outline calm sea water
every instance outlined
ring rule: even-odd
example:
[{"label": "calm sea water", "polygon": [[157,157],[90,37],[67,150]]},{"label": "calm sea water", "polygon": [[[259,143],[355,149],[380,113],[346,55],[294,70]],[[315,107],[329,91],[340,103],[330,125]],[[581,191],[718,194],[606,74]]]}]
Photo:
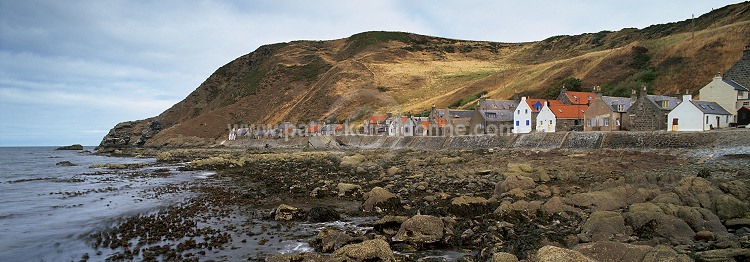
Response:
[{"label": "calm sea water", "polygon": [[[87,236],[116,222],[120,218],[137,213],[146,212],[177,202],[189,195],[184,191],[165,194],[153,194],[155,188],[174,185],[206,177],[209,173],[176,171],[177,166],[166,167],[169,175],[156,177],[147,175],[157,167],[149,166],[133,170],[117,170],[89,167],[94,164],[117,163],[154,163],[156,159],[122,158],[98,156],[78,151],[59,151],[52,147],[23,147],[19,148],[0,148],[0,261],[64,261],[79,260],[86,253],[94,260],[106,259],[106,254],[96,255],[96,251],[89,246]],[[57,166],[60,161],[70,161],[78,166]]]}]

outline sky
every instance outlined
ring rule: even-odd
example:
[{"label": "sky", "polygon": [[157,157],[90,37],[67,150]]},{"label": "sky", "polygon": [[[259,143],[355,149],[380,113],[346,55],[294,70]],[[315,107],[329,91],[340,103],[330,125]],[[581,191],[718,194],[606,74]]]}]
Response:
[{"label": "sky", "polygon": [[98,145],[104,135],[117,123],[156,116],[184,98],[221,66],[265,44],[303,40],[327,40],[344,38],[364,31],[400,31],[448,38],[504,42],[522,42],[537,41],[558,35],[573,35],[626,28],[643,28],[651,25],[685,20],[740,1],[704,0],[700,1],[670,0],[590,0],[568,1],[529,0],[511,1],[476,0],[447,1],[435,0],[314,0],[256,0],[234,1],[161,0],[156,1],[84,0],[57,1],[17,0],[0,0],[0,146],[54,146],[75,144]]}]

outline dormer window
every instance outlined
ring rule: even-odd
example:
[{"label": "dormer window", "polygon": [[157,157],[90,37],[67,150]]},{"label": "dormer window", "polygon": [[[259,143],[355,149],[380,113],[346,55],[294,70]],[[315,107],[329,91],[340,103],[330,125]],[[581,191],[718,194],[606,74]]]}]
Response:
[{"label": "dormer window", "polygon": [[667,109],[665,108],[669,108],[669,100],[664,100],[662,101],[661,102],[661,107]]},{"label": "dormer window", "polygon": [[496,118],[497,116],[497,114],[493,112],[487,112],[485,113],[487,118]]},{"label": "dormer window", "polygon": [[624,111],[624,105],[620,104],[619,103],[616,107],[616,109],[619,113],[620,112]]}]

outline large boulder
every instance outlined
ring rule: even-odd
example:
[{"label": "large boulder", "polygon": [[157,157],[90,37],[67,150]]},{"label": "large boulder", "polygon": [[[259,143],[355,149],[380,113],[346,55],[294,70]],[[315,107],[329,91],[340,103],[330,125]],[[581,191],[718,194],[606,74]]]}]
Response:
[{"label": "large boulder", "polygon": [[[679,205],[667,204],[659,203],[658,206],[665,214],[674,216],[679,218],[686,222],[694,231],[709,231],[717,235],[726,234],[727,230],[718,217],[714,213],[707,209],[699,207],[691,207]],[[640,204],[631,205],[631,212],[633,207]]]},{"label": "large boulder", "polygon": [[517,262],[519,261],[517,257],[514,255],[509,253],[503,252],[496,252],[498,253],[493,253],[492,257],[491,262]]},{"label": "large boulder", "polygon": [[696,252],[696,257],[701,261],[747,261],[748,258],[750,258],[750,248],[730,248],[726,249],[719,249],[700,252]]},{"label": "large boulder", "polygon": [[278,254],[269,256],[264,260],[267,262],[294,262],[299,261],[320,262],[324,262],[328,261],[328,255],[313,253],[305,252],[307,253],[282,254]]},{"label": "large boulder", "polygon": [[328,261],[336,262],[365,261],[382,261],[384,262],[395,261],[395,258],[391,249],[387,242],[381,239],[374,239],[355,244],[347,245],[337,250],[330,256]]},{"label": "large boulder", "polygon": [[322,252],[331,252],[336,250],[350,243],[354,238],[343,231],[332,228],[323,228],[316,237],[314,242],[316,243]]},{"label": "large boulder", "polygon": [[673,249],[669,246],[665,245],[658,245],[655,247],[645,255],[642,261],[645,262],[661,262],[665,261],[674,262],[692,262],[693,260],[688,256],[684,254],[679,254]]},{"label": "large boulder", "polygon": [[620,240],[625,240],[630,233],[630,229],[626,227],[624,218],[619,213],[610,211],[596,211],[589,217],[583,225],[579,237],[582,242],[597,241]]},{"label": "large boulder", "polygon": [[748,212],[748,204],[736,198],[732,195],[728,194],[723,194],[715,197],[715,203],[716,213],[720,219],[725,220],[742,217]]},{"label": "large boulder", "polygon": [[297,218],[299,218],[300,213],[300,209],[286,204],[282,204],[274,210],[274,219],[278,221],[288,221],[293,220]]},{"label": "large boulder", "polygon": [[502,193],[508,192],[513,189],[528,190],[533,189],[537,186],[532,178],[515,174],[508,174],[502,182],[497,185],[495,189],[495,195],[498,196],[502,195]]},{"label": "large boulder", "polygon": [[445,225],[442,219],[438,217],[426,215],[416,215],[403,222],[399,230],[393,238],[393,241],[406,242],[421,244],[428,244],[438,242],[443,239]]},{"label": "large boulder", "polygon": [[709,181],[700,177],[686,177],[679,181],[678,185],[674,188],[674,192],[679,196],[683,205],[697,207],[701,207],[714,211],[713,197],[723,193]]},{"label": "large boulder", "polygon": [[400,208],[400,200],[397,195],[392,193],[386,189],[381,187],[375,187],[369,192],[364,195],[365,200],[361,207],[364,212],[381,212],[385,210],[392,210]]},{"label": "large boulder", "polygon": [[632,185],[626,185],[622,186],[618,186],[607,190],[575,194],[568,196],[568,197],[575,206],[586,207],[590,208],[594,211],[607,211],[616,210],[627,206],[630,204],[644,202],[655,196],[655,191],[646,189],[633,187]]},{"label": "large boulder", "polygon": [[679,218],[665,213],[658,205],[650,203],[631,204],[628,212],[624,214],[628,225],[642,237],[648,238],[661,237],[676,242],[691,240],[695,237],[695,233],[691,227],[686,222]]},{"label": "large boulder", "polygon": [[490,207],[489,206],[488,200],[482,197],[462,196],[458,196],[460,197],[453,198],[449,207],[449,211],[450,213],[458,216],[471,217],[482,215],[488,213]]},{"label": "large boulder", "polygon": [[358,185],[354,184],[344,183],[338,183],[337,186],[338,196],[342,197],[345,196],[355,196],[360,194],[362,190],[362,187]]},{"label": "large boulder", "polygon": [[319,206],[319,207],[312,207],[308,213],[308,221],[315,222],[328,222],[335,221],[340,219],[340,214],[334,208],[328,207]]},{"label": "large boulder", "polygon": [[573,250],[577,251],[590,258],[600,261],[621,261],[625,262],[629,261],[636,262],[640,262],[652,248],[651,246],[643,245],[637,245],[615,242],[603,241],[601,242],[590,243],[577,245]]},{"label": "large boulder", "polygon": [[719,187],[725,192],[732,195],[738,199],[746,199],[750,198],[750,187],[745,183],[739,180],[731,181],[719,184]]},{"label": "large boulder", "polygon": [[541,248],[537,251],[536,257],[537,261],[542,262],[577,262],[596,261],[584,255],[577,251],[572,250],[548,245]]}]

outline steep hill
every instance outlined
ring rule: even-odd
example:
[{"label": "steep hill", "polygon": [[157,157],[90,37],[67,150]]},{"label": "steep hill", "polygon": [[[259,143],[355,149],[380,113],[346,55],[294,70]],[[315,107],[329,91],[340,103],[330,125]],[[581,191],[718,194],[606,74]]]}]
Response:
[{"label": "steep hill", "polygon": [[584,89],[600,84],[606,94],[627,95],[633,89],[646,84],[654,94],[665,94],[689,91],[695,94],[718,72],[726,70],[741,57],[743,48],[750,43],[750,1],[718,9],[691,20],[651,26],[643,29],[626,28],[615,32],[606,31],[572,36],[555,36],[542,41],[525,43],[503,43],[450,39],[398,32],[365,32],[343,39],[324,41],[298,41],[263,46],[219,68],[186,98],[158,116],[149,119],[120,123],[103,139],[101,147],[207,145],[225,139],[230,124],[274,124],[284,121],[303,123],[312,120],[357,121],[375,112],[422,112],[434,105],[444,107],[485,90],[491,98],[508,98],[515,95],[549,96],[558,90],[563,79],[574,77],[581,80]]}]

